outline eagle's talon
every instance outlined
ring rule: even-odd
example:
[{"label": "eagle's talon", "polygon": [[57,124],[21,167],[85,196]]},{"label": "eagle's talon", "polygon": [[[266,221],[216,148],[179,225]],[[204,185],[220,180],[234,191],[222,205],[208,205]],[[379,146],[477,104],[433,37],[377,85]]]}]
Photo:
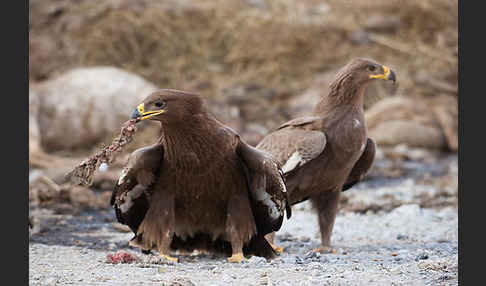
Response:
[{"label": "eagle's talon", "polygon": [[283,248],[279,246],[275,245],[272,243],[270,243],[271,247],[279,254],[282,254],[283,252]]},{"label": "eagle's talon", "polygon": [[325,247],[320,247],[312,250],[312,252],[318,252],[322,254],[335,254],[337,253],[337,249],[331,247],[327,247],[327,246]]},{"label": "eagle's talon", "polygon": [[243,255],[242,253],[238,253],[234,254],[226,260],[228,260],[228,262],[233,263],[240,263],[244,261],[248,261],[247,260]]},{"label": "eagle's talon", "polygon": [[170,255],[163,254],[159,254],[159,257],[163,259],[165,259],[172,262],[178,263],[178,258],[169,256]]}]

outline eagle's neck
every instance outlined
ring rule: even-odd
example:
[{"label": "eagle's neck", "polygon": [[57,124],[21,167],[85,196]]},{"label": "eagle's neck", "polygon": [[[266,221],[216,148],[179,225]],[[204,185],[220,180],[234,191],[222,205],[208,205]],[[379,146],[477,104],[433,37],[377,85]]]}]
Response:
[{"label": "eagle's neck", "polygon": [[338,109],[338,107],[347,107],[355,109],[363,110],[365,89],[369,83],[357,83],[350,75],[346,74],[336,78],[330,85],[330,92],[326,95],[322,95],[314,110],[312,115],[323,116],[330,113],[334,110]]},{"label": "eagle's neck", "polygon": [[203,168],[212,159],[210,155],[218,152],[213,150],[215,147],[212,141],[213,137],[210,133],[208,129],[211,126],[208,126],[209,122],[200,118],[195,118],[187,122],[182,122],[178,123],[174,122],[170,124],[161,123],[161,133],[163,134],[158,141],[164,146],[165,151],[164,156],[164,160],[179,170],[195,170],[199,168]]}]

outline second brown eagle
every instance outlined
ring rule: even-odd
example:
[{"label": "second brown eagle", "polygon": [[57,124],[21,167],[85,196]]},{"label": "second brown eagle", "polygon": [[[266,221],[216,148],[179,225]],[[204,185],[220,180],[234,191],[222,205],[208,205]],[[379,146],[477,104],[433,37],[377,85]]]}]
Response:
[{"label": "second brown eagle", "polygon": [[[328,252],[335,252],[330,246],[331,237],[341,192],[348,189],[361,180],[371,167],[375,156],[375,142],[367,136],[363,107],[366,86],[375,80],[380,79],[396,81],[395,73],[391,69],[372,60],[359,58],[351,61],[339,71],[330,85],[330,93],[322,95],[311,115],[294,119],[285,123],[269,134],[258,144],[257,148],[268,152],[283,165],[282,169],[285,174],[289,200],[292,205],[310,199],[317,212],[321,236],[322,247],[319,251]],[[273,243],[273,235],[267,235],[268,239]]]}]

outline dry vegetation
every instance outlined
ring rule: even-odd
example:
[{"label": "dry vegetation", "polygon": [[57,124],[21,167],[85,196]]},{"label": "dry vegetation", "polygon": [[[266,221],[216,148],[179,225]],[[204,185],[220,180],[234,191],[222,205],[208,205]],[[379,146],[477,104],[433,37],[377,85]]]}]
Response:
[{"label": "dry vegetation", "polygon": [[223,88],[241,83],[262,85],[293,95],[309,87],[316,74],[335,69],[353,57],[369,57],[390,65],[396,70],[400,81],[400,93],[409,96],[434,95],[438,93],[457,94],[457,49],[458,45],[457,22],[458,1],[440,0],[417,1],[380,0],[371,2],[363,0],[349,1],[328,0],[296,1],[233,0],[203,1],[131,1],[127,0],[77,1],[38,1],[30,1],[31,80],[41,80],[78,65],[111,65],[123,68],[143,76],[159,86],[197,90],[208,96],[219,95]]}]

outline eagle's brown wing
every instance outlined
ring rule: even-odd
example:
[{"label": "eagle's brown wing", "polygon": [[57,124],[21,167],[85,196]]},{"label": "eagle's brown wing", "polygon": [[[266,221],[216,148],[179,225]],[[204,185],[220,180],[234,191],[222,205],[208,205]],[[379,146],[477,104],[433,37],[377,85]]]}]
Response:
[{"label": "eagle's brown wing", "polygon": [[157,177],[161,169],[161,164],[164,151],[161,145],[156,144],[151,146],[144,147],[136,150],[130,155],[120,175],[119,179],[114,188],[110,202],[115,210],[117,219],[120,223],[128,225],[132,231],[136,234],[139,226],[148,210],[149,204],[150,187]]},{"label": "eagle's brown wing", "polygon": [[313,130],[313,125],[320,124],[320,117],[302,117],[290,121],[283,124],[275,131],[266,136],[257,146],[258,149],[268,152],[281,164],[284,175],[289,173],[317,157],[323,152],[326,145],[326,136],[324,132]]},{"label": "eagle's brown wing", "polygon": [[317,116],[303,116],[305,117],[301,117],[290,120],[280,125],[276,130],[279,130],[290,126],[294,127],[303,126],[315,123],[323,119],[322,118]]},{"label": "eagle's brown wing", "polygon": [[346,191],[352,187],[357,183],[362,180],[371,167],[374,160],[376,149],[376,145],[374,141],[368,137],[366,146],[362,154],[358,160],[355,164],[346,182],[343,186],[342,191]]},{"label": "eagle's brown wing", "polygon": [[282,224],[285,212],[287,212],[287,218],[290,218],[291,214],[290,204],[288,203],[286,189],[282,171],[279,166],[278,162],[272,159],[270,155],[249,145],[236,136],[238,140],[236,147],[236,152],[244,166],[247,177],[252,208],[258,232],[262,236],[268,233],[279,230]]}]

